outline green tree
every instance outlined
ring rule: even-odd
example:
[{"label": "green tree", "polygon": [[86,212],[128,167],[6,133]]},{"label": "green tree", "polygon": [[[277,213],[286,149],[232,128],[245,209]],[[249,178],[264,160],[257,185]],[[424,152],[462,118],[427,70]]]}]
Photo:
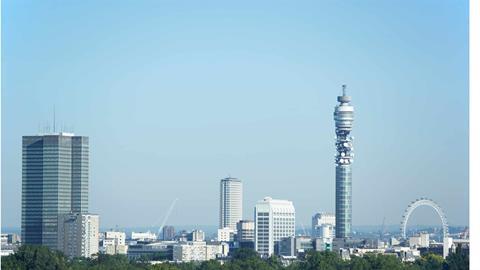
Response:
[{"label": "green tree", "polygon": [[224,265],[224,269],[233,270],[268,270],[272,269],[266,261],[261,259],[257,252],[251,249],[241,248],[234,251],[232,255],[232,260]]},{"label": "green tree", "polygon": [[196,270],[198,266],[198,263],[196,262],[187,262],[189,263],[184,263],[178,264],[178,267],[182,270]]},{"label": "green tree", "polygon": [[420,258],[420,259],[416,261],[416,264],[420,266],[423,270],[443,270],[444,260],[441,255],[437,255],[433,253],[428,253],[424,255]]},{"label": "green tree", "polygon": [[15,253],[1,259],[1,269],[10,269],[21,270],[25,269],[32,270],[59,270],[68,269],[67,260],[63,254],[57,251],[53,251],[46,247],[33,245],[22,245]]},{"label": "green tree", "polygon": [[404,265],[403,264],[397,257],[393,255],[371,254],[364,254],[363,259],[367,261],[371,268],[371,269],[386,270],[402,270]]},{"label": "green tree", "polygon": [[214,260],[210,260],[208,261],[202,262],[198,268],[200,270],[218,270],[222,269],[222,266],[219,261]]},{"label": "green tree", "polygon": [[468,270],[469,268],[469,254],[467,253],[463,253],[462,254],[461,249],[457,249],[455,253],[452,253],[448,255],[444,264],[444,269],[449,270]]},{"label": "green tree", "polygon": [[163,263],[159,264],[151,265],[147,267],[146,268],[146,269],[153,270],[180,270],[180,268],[173,264],[167,263]]},{"label": "green tree", "polygon": [[80,270],[87,269],[95,264],[95,263],[94,259],[88,258],[73,258],[70,262],[70,269],[75,270]]},{"label": "green tree", "polygon": [[284,268],[282,263],[279,257],[273,255],[266,260],[266,261],[270,269],[279,270]]},{"label": "green tree", "polygon": [[247,248],[241,248],[237,249],[233,252],[232,257],[233,260],[245,260],[253,258],[259,258],[259,256],[257,252],[255,250]]},{"label": "green tree", "polygon": [[422,267],[421,267],[417,264],[415,262],[411,263],[413,262],[404,262],[403,265],[404,269],[407,270],[422,270]]},{"label": "green tree", "polygon": [[372,269],[372,268],[369,262],[365,259],[361,257],[354,256],[353,258],[352,256],[350,263],[349,262],[350,268],[352,270],[368,270]]},{"label": "green tree", "polygon": [[290,270],[299,270],[303,269],[301,267],[301,263],[297,261],[293,262],[283,269]]},{"label": "green tree", "polygon": [[299,266],[300,269],[311,270],[329,270],[346,269],[347,264],[340,258],[338,254],[333,252],[328,251],[320,252],[314,251],[310,251],[306,253],[305,261],[300,263]]},{"label": "green tree", "polygon": [[85,258],[76,258],[69,260],[59,252],[51,250],[45,247],[24,245],[16,253],[2,258],[1,263],[1,269],[27,270],[61,270],[65,269],[72,270],[83,270],[87,269],[94,270],[135,270],[139,269],[156,270],[279,270],[283,269],[288,270],[469,270],[469,254],[460,252],[452,253],[444,260],[441,256],[430,253],[423,256],[414,263],[403,263],[394,255],[366,254],[362,257],[353,256],[350,260],[343,261],[338,254],[333,252],[322,252],[310,251],[305,255],[305,259],[295,262],[284,268],[279,257],[273,256],[267,259],[263,259],[252,249],[239,249],[234,252],[231,260],[222,265],[219,261],[213,260],[200,263],[196,262],[173,264],[167,262],[160,264],[152,265],[147,261],[136,262],[128,260],[126,255],[113,255],[99,254],[95,259]]}]

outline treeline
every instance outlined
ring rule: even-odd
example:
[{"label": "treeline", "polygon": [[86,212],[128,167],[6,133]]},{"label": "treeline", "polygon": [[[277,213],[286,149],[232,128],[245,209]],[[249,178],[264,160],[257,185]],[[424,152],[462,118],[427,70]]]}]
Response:
[{"label": "treeline", "polygon": [[1,263],[1,269],[30,270],[81,270],[86,269],[109,270],[138,270],[142,269],[153,270],[281,270],[399,270],[460,270],[469,269],[469,254],[453,253],[445,260],[440,256],[433,254],[428,254],[413,263],[403,263],[393,255],[376,255],[372,254],[361,257],[354,257],[350,260],[342,260],[335,252],[316,252],[312,251],[307,253],[304,260],[297,261],[285,267],[278,258],[274,256],[265,260],[261,259],[256,252],[250,249],[240,249],[235,252],[231,259],[222,264],[215,260],[199,263],[185,263],[177,264],[165,263],[152,265],[145,260],[129,261],[125,255],[109,255],[101,254],[95,259],[89,259],[81,258],[69,260],[61,252],[53,251],[45,247],[24,245],[16,253],[2,258]]}]

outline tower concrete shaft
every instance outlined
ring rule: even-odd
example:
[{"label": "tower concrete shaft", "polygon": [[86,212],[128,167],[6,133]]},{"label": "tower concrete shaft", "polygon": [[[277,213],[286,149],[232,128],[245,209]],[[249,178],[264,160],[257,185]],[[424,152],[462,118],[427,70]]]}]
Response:
[{"label": "tower concrete shaft", "polygon": [[353,162],[353,137],[349,136],[352,130],[354,117],[354,108],[350,103],[351,97],[346,95],[346,86],[343,84],[343,95],[336,98],[339,103],[335,108],[334,114],[336,138],[336,154],[335,158],[336,170],[336,200],[335,204],[336,224],[336,238],[351,238],[352,218],[352,172],[351,165]]}]

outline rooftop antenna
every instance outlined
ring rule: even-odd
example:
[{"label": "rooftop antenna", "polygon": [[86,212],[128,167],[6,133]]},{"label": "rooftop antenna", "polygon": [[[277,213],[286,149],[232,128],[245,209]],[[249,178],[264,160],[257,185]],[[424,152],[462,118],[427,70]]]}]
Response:
[{"label": "rooftop antenna", "polygon": [[56,130],[55,123],[56,122],[55,115],[55,104],[53,107],[53,132],[54,134]]},{"label": "rooftop antenna", "polygon": [[342,84],[342,88],[343,96],[346,96],[346,91],[347,85],[346,84]]}]

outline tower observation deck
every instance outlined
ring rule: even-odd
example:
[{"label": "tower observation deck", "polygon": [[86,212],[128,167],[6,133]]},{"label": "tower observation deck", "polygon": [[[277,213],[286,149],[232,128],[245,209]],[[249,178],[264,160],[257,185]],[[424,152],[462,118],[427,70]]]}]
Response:
[{"label": "tower observation deck", "polygon": [[351,165],[353,162],[353,138],[350,134],[352,130],[354,117],[354,108],[350,103],[351,97],[346,95],[346,85],[343,85],[343,91],[342,95],[337,97],[338,104],[335,107],[334,115],[336,139],[335,143],[336,147],[335,163],[336,165],[336,192],[335,196],[336,232],[336,238],[351,238],[352,216],[352,172]]}]

